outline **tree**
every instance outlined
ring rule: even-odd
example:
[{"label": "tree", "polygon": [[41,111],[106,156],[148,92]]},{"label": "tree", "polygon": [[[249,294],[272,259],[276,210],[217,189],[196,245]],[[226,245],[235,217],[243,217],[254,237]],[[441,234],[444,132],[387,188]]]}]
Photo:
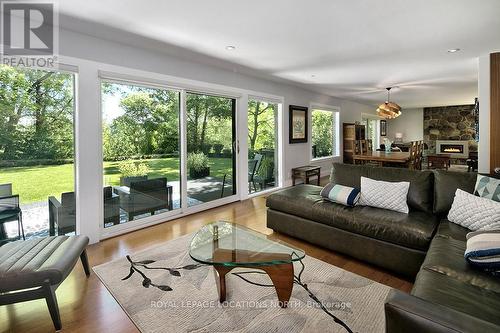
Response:
[{"label": "tree", "polygon": [[[232,118],[232,113],[234,100],[229,98],[206,95],[194,94],[189,93],[186,100],[187,114],[187,125],[188,147],[188,152],[200,152],[207,143],[207,134],[211,125],[208,123],[213,123],[214,126],[218,126],[227,132],[229,127],[221,125],[227,120]],[[220,142],[226,145],[231,145],[231,141],[227,142]]]},{"label": "tree", "polygon": [[312,113],[312,143],[316,148],[316,157],[332,156],[333,147],[333,132],[334,128],[333,123],[333,116],[332,112],[328,111],[314,110]]},{"label": "tree", "polygon": [[0,159],[67,159],[73,157],[73,76],[70,74],[31,69],[15,68],[3,65],[0,68]]},{"label": "tree", "polygon": [[277,105],[275,104],[268,103],[255,100],[249,100],[248,111],[248,133],[250,150],[253,151],[259,148],[274,148],[275,138],[275,118]]},{"label": "tree", "polygon": [[107,123],[103,123],[104,157],[109,160],[118,159],[130,156],[171,153],[178,150],[179,136],[179,93],[167,90],[111,83],[105,83],[102,88],[105,98],[117,94],[121,95],[119,107],[124,113],[112,119]]}]

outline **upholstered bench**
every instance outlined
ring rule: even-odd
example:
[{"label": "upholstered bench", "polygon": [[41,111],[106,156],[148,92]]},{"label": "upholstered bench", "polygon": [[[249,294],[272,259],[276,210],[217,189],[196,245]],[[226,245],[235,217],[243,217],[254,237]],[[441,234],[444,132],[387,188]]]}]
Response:
[{"label": "upholstered bench", "polygon": [[87,236],[51,236],[53,237],[31,239],[26,241],[15,241],[0,247],[0,305],[10,304],[43,298],[45,299],[56,330],[61,330],[61,323],[55,291],[69,274],[80,256],[87,277],[90,273],[86,250],[89,240]]}]

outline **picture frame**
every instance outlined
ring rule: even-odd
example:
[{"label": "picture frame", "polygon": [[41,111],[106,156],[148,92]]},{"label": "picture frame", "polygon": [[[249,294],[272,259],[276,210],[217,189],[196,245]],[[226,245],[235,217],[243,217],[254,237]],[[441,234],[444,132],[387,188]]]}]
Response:
[{"label": "picture frame", "polygon": [[380,120],[380,136],[387,136],[387,121],[385,120]]},{"label": "picture frame", "polygon": [[303,106],[289,105],[289,144],[302,143],[307,143],[308,139],[308,108]]}]

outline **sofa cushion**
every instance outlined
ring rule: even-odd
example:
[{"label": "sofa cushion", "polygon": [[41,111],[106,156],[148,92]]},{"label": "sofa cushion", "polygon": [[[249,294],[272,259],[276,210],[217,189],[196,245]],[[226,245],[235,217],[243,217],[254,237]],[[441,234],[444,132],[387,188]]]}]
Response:
[{"label": "sofa cushion", "polygon": [[440,236],[446,238],[450,238],[458,240],[465,242],[466,236],[470,231],[470,230],[464,227],[460,226],[445,219],[443,219],[439,224],[438,228],[436,232],[436,236]]},{"label": "sofa cushion", "polygon": [[500,279],[487,272],[472,266],[465,260],[464,255],[466,247],[466,242],[437,235],[432,241],[429,250],[421,268],[432,272],[439,273],[479,288],[491,290],[500,294]]},{"label": "sofa cushion", "polygon": [[477,175],[476,173],[455,172],[440,170],[435,170],[434,173],[435,184],[434,189],[434,213],[440,215],[446,215],[452,206],[456,190],[459,189],[469,193],[473,193],[475,187]]},{"label": "sofa cushion", "polygon": [[313,204],[323,200],[320,194],[322,187],[306,184],[302,184],[278,191],[268,196],[266,202],[266,206],[275,210],[306,218],[311,218]]},{"label": "sofa cushion", "polygon": [[418,274],[413,288],[411,294],[430,302],[439,304],[495,324],[500,325],[500,294],[490,289],[482,288],[438,272],[431,271],[427,269],[422,269]]},{"label": "sofa cushion", "polygon": [[332,168],[331,181],[337,184],[351,187],[360,188],[361,176],[377,180],[396,182],[406,181],[410,182],[410,186],[407,199],[410,209],[431,213],[433,208],[433,173],[429,171],[416,171],[400,168],[380,168],[368,166],[334,163]]},{"label": "sofa cushion", "polygon": [[465,236],[468,230],[454,225],[448,221],[444,220],[440,224],[436,235],[432,241],[425,259],[418,274],[411,294],[428,301],[440,304],[485,320],[500,324],[499,308],[500,304],[500,279],[486,272],[475,268],[468,264],[464,258],[464,254],[466,247]]},{"label": "sofa cushion", "polygon": [[417,211],[413,211],[408,214],[377,208],[365,206],[348,207],[325,201],[319,201],[314,204],[311,214],[308,218],[321,223],[351,232],[411,248],[425,251],[428,247],[438,223],[437,218],[423,212]]},{"label": "sofa cushion", "polygon": [[43,238],[35,238],[24,241],[17,241],[8,243],[0,248],[0,292],[10,291],[41,286],[46,280],[52,285],[56,285],[64,280],[73,268],[80,255],[87,245],[89,240],[87,236],[54,236]]}]

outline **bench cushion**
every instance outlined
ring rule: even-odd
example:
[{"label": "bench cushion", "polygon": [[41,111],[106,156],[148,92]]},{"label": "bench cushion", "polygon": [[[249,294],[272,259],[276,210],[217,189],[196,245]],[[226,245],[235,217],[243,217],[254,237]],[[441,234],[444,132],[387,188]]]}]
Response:
[{"label": "bench cushion", "polygon": [[17,241],[8,243],[0,248],[0,292],[10,291],[41,286],[46,280],[50,285],[55,285],[61,283],[71,271],[89,241],[88,237],[84,236],[53,236],[45,238],[36,238],[24,241]]}]

